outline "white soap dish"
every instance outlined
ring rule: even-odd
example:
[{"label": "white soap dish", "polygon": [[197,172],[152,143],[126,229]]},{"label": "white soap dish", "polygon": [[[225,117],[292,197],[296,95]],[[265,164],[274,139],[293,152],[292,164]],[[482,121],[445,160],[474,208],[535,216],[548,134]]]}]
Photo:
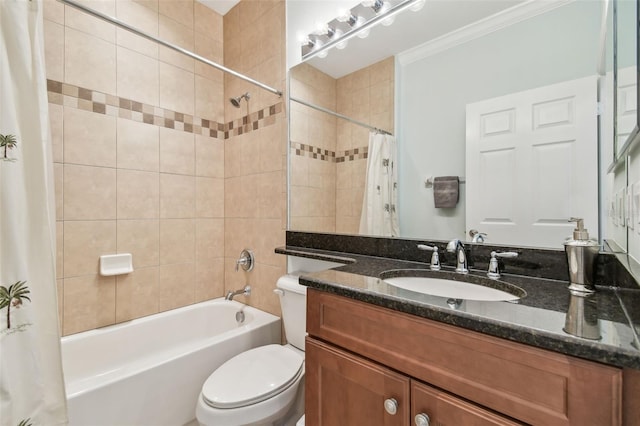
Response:
[{"label": "white soap dish", "polygon": [[132,257],[132,253],[121,253],[123,254],[105,255],[100,256],[100,275],[105,276],[111,276],[131,273],[133,270]]}]

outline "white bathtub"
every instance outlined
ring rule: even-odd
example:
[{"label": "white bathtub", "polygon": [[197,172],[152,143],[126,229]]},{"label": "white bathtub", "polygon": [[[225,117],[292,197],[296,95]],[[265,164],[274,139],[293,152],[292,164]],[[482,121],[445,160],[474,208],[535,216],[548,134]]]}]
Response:
[{"label": "white bathtub", "polygon": [[[70,426],[181,426],[194,419],[197,400],[202,384],[213,371],[232,356],[251,348],[281,341],[280,318],[237,302],[217,299],[107,327],[62,338],[62,354],[70,422]],[[239,326],[234,317],[239,309],[244,309],[246,320]]]}]

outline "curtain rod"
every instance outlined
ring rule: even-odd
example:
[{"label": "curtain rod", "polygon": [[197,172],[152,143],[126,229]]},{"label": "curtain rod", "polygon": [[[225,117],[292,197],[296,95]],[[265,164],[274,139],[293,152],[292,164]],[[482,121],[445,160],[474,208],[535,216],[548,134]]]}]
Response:
[{"label": "curtain rod", "polygon": [[307,102],[290,96],[290,100],[301,104],[317,110],[337,117],[347,121],[369,129],[375,132],[393,136],[393,134],[387,131],[370,125],[351,118],[342,114],[333,111],[323,107],[313,104]]},{"label": "curtain rod", "polygon": [[57,0],[60,2],[82,11],[97,18],[113,24],[132,33],[179,52],[194,59],[241,79],[279,96],[282,96],[282,92],[278,90],[260,82],[201,56],[176,45],[169,43],[137,29],[118,19],[102,13],[78,3],[73,0]]}]

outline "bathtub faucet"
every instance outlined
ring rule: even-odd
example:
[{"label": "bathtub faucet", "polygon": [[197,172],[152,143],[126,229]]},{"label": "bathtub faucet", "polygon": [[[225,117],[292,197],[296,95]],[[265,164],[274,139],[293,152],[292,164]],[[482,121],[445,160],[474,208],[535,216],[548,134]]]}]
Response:
[{"label": "bathtub faucet", "polygon": [[247,284],[243,289],[235,291],[229,291],[226,296],[224,300],[233,300],[233,296],[239,295],[250,296],[251,292],[251,287]]}]

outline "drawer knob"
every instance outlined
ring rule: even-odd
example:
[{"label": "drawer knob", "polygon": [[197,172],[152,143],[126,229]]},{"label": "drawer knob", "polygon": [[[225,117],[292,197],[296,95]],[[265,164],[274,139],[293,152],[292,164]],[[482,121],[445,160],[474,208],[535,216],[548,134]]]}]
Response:
[{"label": "drawer knob", "polygon": [[415,421],[415,425],[418,426],[429,426],[430,424],[430,419],[428,415],[423,413],[421,413],[416,415],[414,419]]},{"label": "drawer knob", "polygon": [[398,407],[398,403],[396,399],[393,398],[389,398],[384,401],[384,407],[387,413],[391,415],[395,415],[397,412]]}]

